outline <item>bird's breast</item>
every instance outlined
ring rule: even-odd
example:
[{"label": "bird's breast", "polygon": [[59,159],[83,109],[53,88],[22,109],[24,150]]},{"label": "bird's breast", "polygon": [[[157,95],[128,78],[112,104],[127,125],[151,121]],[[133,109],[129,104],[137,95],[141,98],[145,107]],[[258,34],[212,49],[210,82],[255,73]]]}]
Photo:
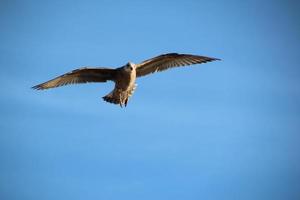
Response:
[{"label": "bird's breast", "polygon": [[136,75],[136,74],[135,70],[133,70],[130,72],[123,71],[118,74],[116,82],[116,88],[120,89],[124,91],[125,91],[131,88],[135,85]]}]

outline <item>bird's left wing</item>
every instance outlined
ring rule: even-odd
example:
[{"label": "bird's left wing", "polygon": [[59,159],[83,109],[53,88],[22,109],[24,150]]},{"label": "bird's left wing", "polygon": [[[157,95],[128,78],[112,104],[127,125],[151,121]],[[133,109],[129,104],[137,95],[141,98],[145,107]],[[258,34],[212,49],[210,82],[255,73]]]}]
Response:
[{"label": "bird's left wing", "polygon": [[137,77],[143,76],[156,72],[158,72],[166,70],[170,68],[189,65],[209,62],[217,60],[221,60],[220,59],[207,57],[203,56],[184,54],[170,53],[169,54],[165,54],[146,60],[139,64],[137,64],[136,69]]},{"label": "bird's left wing", "polygon": [[70,84],[86,83],[91,82],[105,82],[109,80],[114,81],[115,79],[116,70],[108,68],[81,68],[72,71],[68,73],[64,74],[46,82],[32,87],[34,89],[41,90],[46,89],[53,88]]}]

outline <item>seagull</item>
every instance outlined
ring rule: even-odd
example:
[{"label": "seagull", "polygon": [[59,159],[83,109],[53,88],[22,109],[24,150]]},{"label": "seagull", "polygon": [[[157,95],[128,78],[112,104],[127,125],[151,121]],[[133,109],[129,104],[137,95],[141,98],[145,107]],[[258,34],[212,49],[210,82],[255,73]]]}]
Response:
[{"label": "seagull", "polygon": [[215,61],[221,59],[209,57],[196,55],[185,54],[171,53],[160,55],[137,64],[130,62],[123,66],[115,69],[109,68],[99,67],[95,68],[85,67],[74,70],[68,73],[64,74],[46,82],[37,85],[32,87],[33,89],[40,90],[54,88],[70,84],[76,84],[94,82],[102,82],[113,81],[115,85],[114,89],[110,93],[103,97],[102,97],[104,101],[115,104],[119,104],[121,107],[125,106],[126,108],[129,99],[134,92],[137,86],[135,82],[137,78],[157,72],[164,71],[171,68]]}]

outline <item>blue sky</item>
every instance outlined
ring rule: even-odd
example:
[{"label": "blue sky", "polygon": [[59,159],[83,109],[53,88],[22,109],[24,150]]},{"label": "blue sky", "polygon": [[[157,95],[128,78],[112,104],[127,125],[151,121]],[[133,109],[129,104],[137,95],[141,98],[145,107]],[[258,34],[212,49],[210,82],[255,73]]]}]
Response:
[{"label": "blue sky", "polygon": [[[0,199],[10,200],[95,199],[171,199],[212,200],[216,199],[271,200],[283,199],[300,200],[300,105],[300,73],[299,66],[300,48],[299,3],[295,1],[160,1],[14,1],[0,1],[0,64],[1,68],[0,79],[1,88],[0,109]],[[176,69],[142,78],[137,81],[138,88],[125,109],[105,102],[100,98],[114,88],[112,83],[69,86],[41,92],[29,89],[34,85],[79,67],[90,66],[118,67],[129,61],[138,62],[160,54],[169,52],[188,53],[222,58],[222,61]]]}]

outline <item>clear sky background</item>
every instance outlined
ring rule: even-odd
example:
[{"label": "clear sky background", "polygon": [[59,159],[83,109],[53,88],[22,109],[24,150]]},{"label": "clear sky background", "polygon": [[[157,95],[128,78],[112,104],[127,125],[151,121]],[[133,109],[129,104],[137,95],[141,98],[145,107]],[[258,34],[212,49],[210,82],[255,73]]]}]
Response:
[{"label": "clear sky background", "polygon": [[[300,71],[299,67],[300,47],[299,1],[254,0],[238,1],[164,1],[160,0],[142,1],[34,1],[0,0],[0,92],[0,199],[7,200],[99,199],[112,200],[122,199],[135,200],[171,199],[208,200],[221,199],[266,200],[300,200]],[[138,88],[125,109],[102,101],[101,97],[112,90],[113,83],[68,86],[46,91],[33,91],[30,87],[82,66],[104,66],[119,67],[129,61],[139,62],[157,55],[168,52],[189,53],[221,58],[222,61],[176,69],[142,78],[137,81]]]}]

